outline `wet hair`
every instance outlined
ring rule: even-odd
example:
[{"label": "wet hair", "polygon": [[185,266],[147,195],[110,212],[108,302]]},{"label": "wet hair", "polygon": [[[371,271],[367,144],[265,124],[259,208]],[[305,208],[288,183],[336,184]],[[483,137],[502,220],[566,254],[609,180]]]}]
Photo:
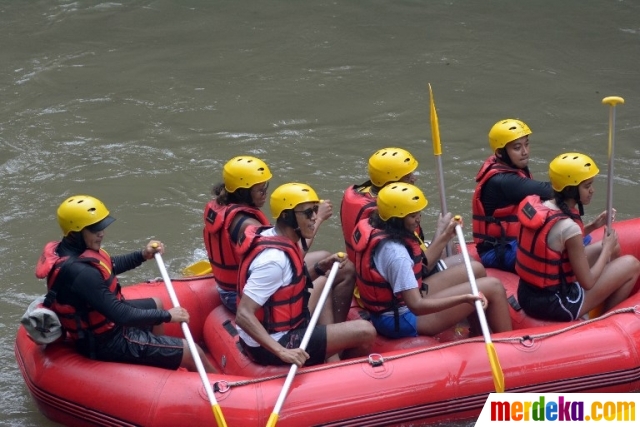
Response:
[{"label": "wet hair", "polygon": [[380,230],[386,231],[391,240],[401,242],[408,237],[410,238],[417,239],[415,234],[406,229],[404,225],[404,220],[401,218],[393,217],[385,221],[379,215],[378,211],[376,209],[369,218],[369,224],[373,227]]},{"label": "wet hair", "polygon": [[580,216],[584,215],[584,211],[582,203],[580,200],[580,198],[578,186],[566,186],[563,190],[559,192],[554,190],[554,200],[556,204],[560,209],[564,213],[570,217],[570,218],[577,219],[575,213],[571,212],[571,211],[566,202],[567,199],[572,199],[576,201],[578,206],[579,214]]},{"label": "wet hair", "polygon": [[225,188],[224,183],[219,183],[213,186],[211,193],[216,199],[220,205],[239,204],[255,207],[252,197],[250,188],[239,188],[232,192],[228,192]]}]

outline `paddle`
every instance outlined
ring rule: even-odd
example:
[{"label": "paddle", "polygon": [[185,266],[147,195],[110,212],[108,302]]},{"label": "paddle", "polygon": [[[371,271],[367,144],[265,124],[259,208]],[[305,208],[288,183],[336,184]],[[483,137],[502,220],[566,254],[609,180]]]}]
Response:
[{"label": "paddle", "polygon": [[[304,335],[300,345],[301,349],[305,350],[314,328],[317,322],[325,302],[338,270],[340,264],[336,260],[333,264],[324,288],[322,292]],[[298,368],[297,364],[292,364],[282,389],[276,403],[273,411],[267,423],[267,427],[274,427],[278,420],[279,413]],[[340,258],[344,257],[344,254],[339,253]]]},{"label": "paddle", "polygon": [[607,183],[608,187],[606,200],[607,202],[607,220],[606,222],[607,230],[610,230],[612,219],[612,212],[613,174],[614,164],[613,166],[614,156],[615,123],[615,108],[616,104],[624,104],[624,99],[617,96],[611,96],[603,98],[602,102],[604,104],[610,104],[609,132],[608,147],[608,166]]},{"label": "paddle", "polygon": [[[441,145],[438,119],[431,86],[429,82],[428,86],[430,98],[430,117],[432,137],[433,149],[437,164],[439,191],[442,217],[448,212],[446,202],[443,170],[441,156],[442,152]],[[446,245],[446,255],[451,256],[453,254],[451,241]]]},{"label": "paddle", "polygon": [[[504,375],[495,349],[491,339],[484,311],[480,300],[475,300],[475,306],[486,345],[486,349],[491,367],[494,385],[496,392],[503,393],[505,388],[504,383]],[[456,232],[465,263],[469,280],[472,290],[473,295],[478,296],[479,294],[466,245],[462,229],[460,225],[456,225]],[[460,219],[460,215],[455,217],[458,222]]]},{"label": "paddle", "polygon": [[[624,104],[624,99],[617,96],[611,96],[603,98],[602,103],[610,105],[609,131],[608,146],[608,163],[607,184],[606,207],[607,216],[606,217],[606,228],[608,232],[611,228],[613,209],[612,195],[613,191],[613,179],[614,157],[615,122],[615,107],[617,103]],[[599,304],[598,306],[589,311],[588,315],[590,319],[599,317],[603,312],[603,304]]]},{"label": "paddle", "polygon": [[200,260],[193,263],[184,268],[182,271],[183,276],[189,277],[190,276],[198,276],[205,275],[213,273],[211,265],[208,260]]},{"label": "paddle", "polygon": [[[187,342],[208,397],[218,427],[225,427],[227,426],[219,405],[217,402],[210,383],[209,382],[197,348],[186,322],[181,323],[182,330]],[[171,281],[168,274],[160,252],[156,252],[154,255],[163,278],[169,296],[174,307],[180,306]],[[156,243],[153,247],[157,247]]]}]

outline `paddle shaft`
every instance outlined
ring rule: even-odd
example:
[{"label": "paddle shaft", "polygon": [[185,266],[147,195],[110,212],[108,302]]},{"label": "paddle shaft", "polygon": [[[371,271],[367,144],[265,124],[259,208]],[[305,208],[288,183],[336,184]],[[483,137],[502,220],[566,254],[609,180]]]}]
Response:
[{"label": "paddle shaft", "polygon": [[[334,281],[340,264],[336,260],[333,264],[329,275],[308,326],[306,330],[300,345],[301,349],[305,350],[319,317]],[[277,420],[278,415],[283,405],[286,396],[297,371],[298,367],[296,364],[292,364],[282,389],[274,407],[274,409],[266,426],[273,426]]]},{"label": "paddle shaft", "polygon": [[613,204],[613,184],[614,162],[615,127],[615,120],[616,116],[615,112],[617,103],[624,104],[624,99],[616,96],[611,96],[603,98],[602,103],[610,105],[609,124],[608,153],[607,193],[606,197],[607,213],[607,217],[606,222],[607,230],[610,230],[612,220]]},{"label": "paddle shaft", "polygon": [[[209,382],[197,348],[186,322],[181,322],[182,330],[187,342],[202,382],[205,389],[217,423],[218,427],[226,427],[226,422],[217,403],[213,390]],[[160,253],[156,252],[154,255],[159,268],[171,301],[174,307],[179,307],[180,305],[171,281]]]},{"label": "paddle shaft", "polygon": [[[467,250],[463,232],[460,225],[456,225],[456,231],[462,253],[473,295],[479,296],[479,293],[476,281],[471,264],[469,255]],[[481,300],[476,300],[474,304],[477,311],[483,335],[486,343],[491,343],[491,339],[487,322]]]},{"label": "paddle shaft", "polygon": [[[439,191],[441,211],[441,215],[444,217],[448,211],[446,201],[445,191],[444,176],[441,155],[442,155],[442,151],[440,138],[439,125],[432,89],[430,84],[428,84],[430,97],[430,121],[431,125],[433,149],[437,167]],[[446,246],[446,256],[451,256],[453,252],[452,243],[448,242]]]},{"label": "paddle shaft", "polygon": [[[484,311],[480,301],[476,299],[475,305],[485,342],[487,354],[490,364],[495,390],[500,393],[504,392],[504,375],[495,348],[492,343]],[[465,241],[461,226],[456,224],[456,231],[466,267],[469,280],[474,295],[478,296],[479,294],[477,287]]]}]

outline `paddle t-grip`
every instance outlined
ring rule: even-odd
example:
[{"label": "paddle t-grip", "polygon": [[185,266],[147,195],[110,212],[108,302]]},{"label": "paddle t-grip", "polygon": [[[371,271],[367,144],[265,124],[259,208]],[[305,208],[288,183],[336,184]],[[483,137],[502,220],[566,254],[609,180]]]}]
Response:
[{"label": "paddle t-grip", "polygon": [[623,98],[618,96],[610,96],[603,98],[602,103],[614,106],[618,104],[624,104],[624,102],[625,102]]}]

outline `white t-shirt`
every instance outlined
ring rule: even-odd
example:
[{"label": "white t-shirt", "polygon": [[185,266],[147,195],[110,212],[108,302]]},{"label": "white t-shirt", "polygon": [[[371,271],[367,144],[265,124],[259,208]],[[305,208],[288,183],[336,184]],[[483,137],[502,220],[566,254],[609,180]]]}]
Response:
[{"label": "white t-shirt", "polygon": [[[264,250],[256,256],[249,266],[249,277],[243,290],[243,294],[242,298],[248,297],[261,306],[265,304],[268,300],[280,287],[289,285],[293,278],[293,271],[289,260],[283,250],[270,248]],[[236,327],[240,337],[249,347],[257,347],[260,345],[237,325]],[[260,235],[269,237],[276,236],[275,228],[270,228],[261,232]],[[277,342],[286,332],[277,332],[270,335]]]},{"label": "white t-shirt", "polygon": [[[379,244],[375,250],[373,256],[373,260],[376,267],[381,276],[391,284],[394,294],[399,294],[406,290],[417,288],[418,286],[413,270],[413,261],[405,246],[398,242],[392,241],[387,241]],[[399,313],[402,314],[409,310],[406,306],[399,309]],[[383,315],[393,315],[393,312],[387,312]]]},{"label": "white t-shirt", "polygon": [[[550,249],[561,252],[564,251],[565,247],[566,241],[573,237],[582,235],[582,231],[577,223],[572,218],[566,218],[558,221],[551,229],[547,237],[547,244]],[[544,201],[545,206],[551,209],[559,211],[560,210],[553,200]]]}]

